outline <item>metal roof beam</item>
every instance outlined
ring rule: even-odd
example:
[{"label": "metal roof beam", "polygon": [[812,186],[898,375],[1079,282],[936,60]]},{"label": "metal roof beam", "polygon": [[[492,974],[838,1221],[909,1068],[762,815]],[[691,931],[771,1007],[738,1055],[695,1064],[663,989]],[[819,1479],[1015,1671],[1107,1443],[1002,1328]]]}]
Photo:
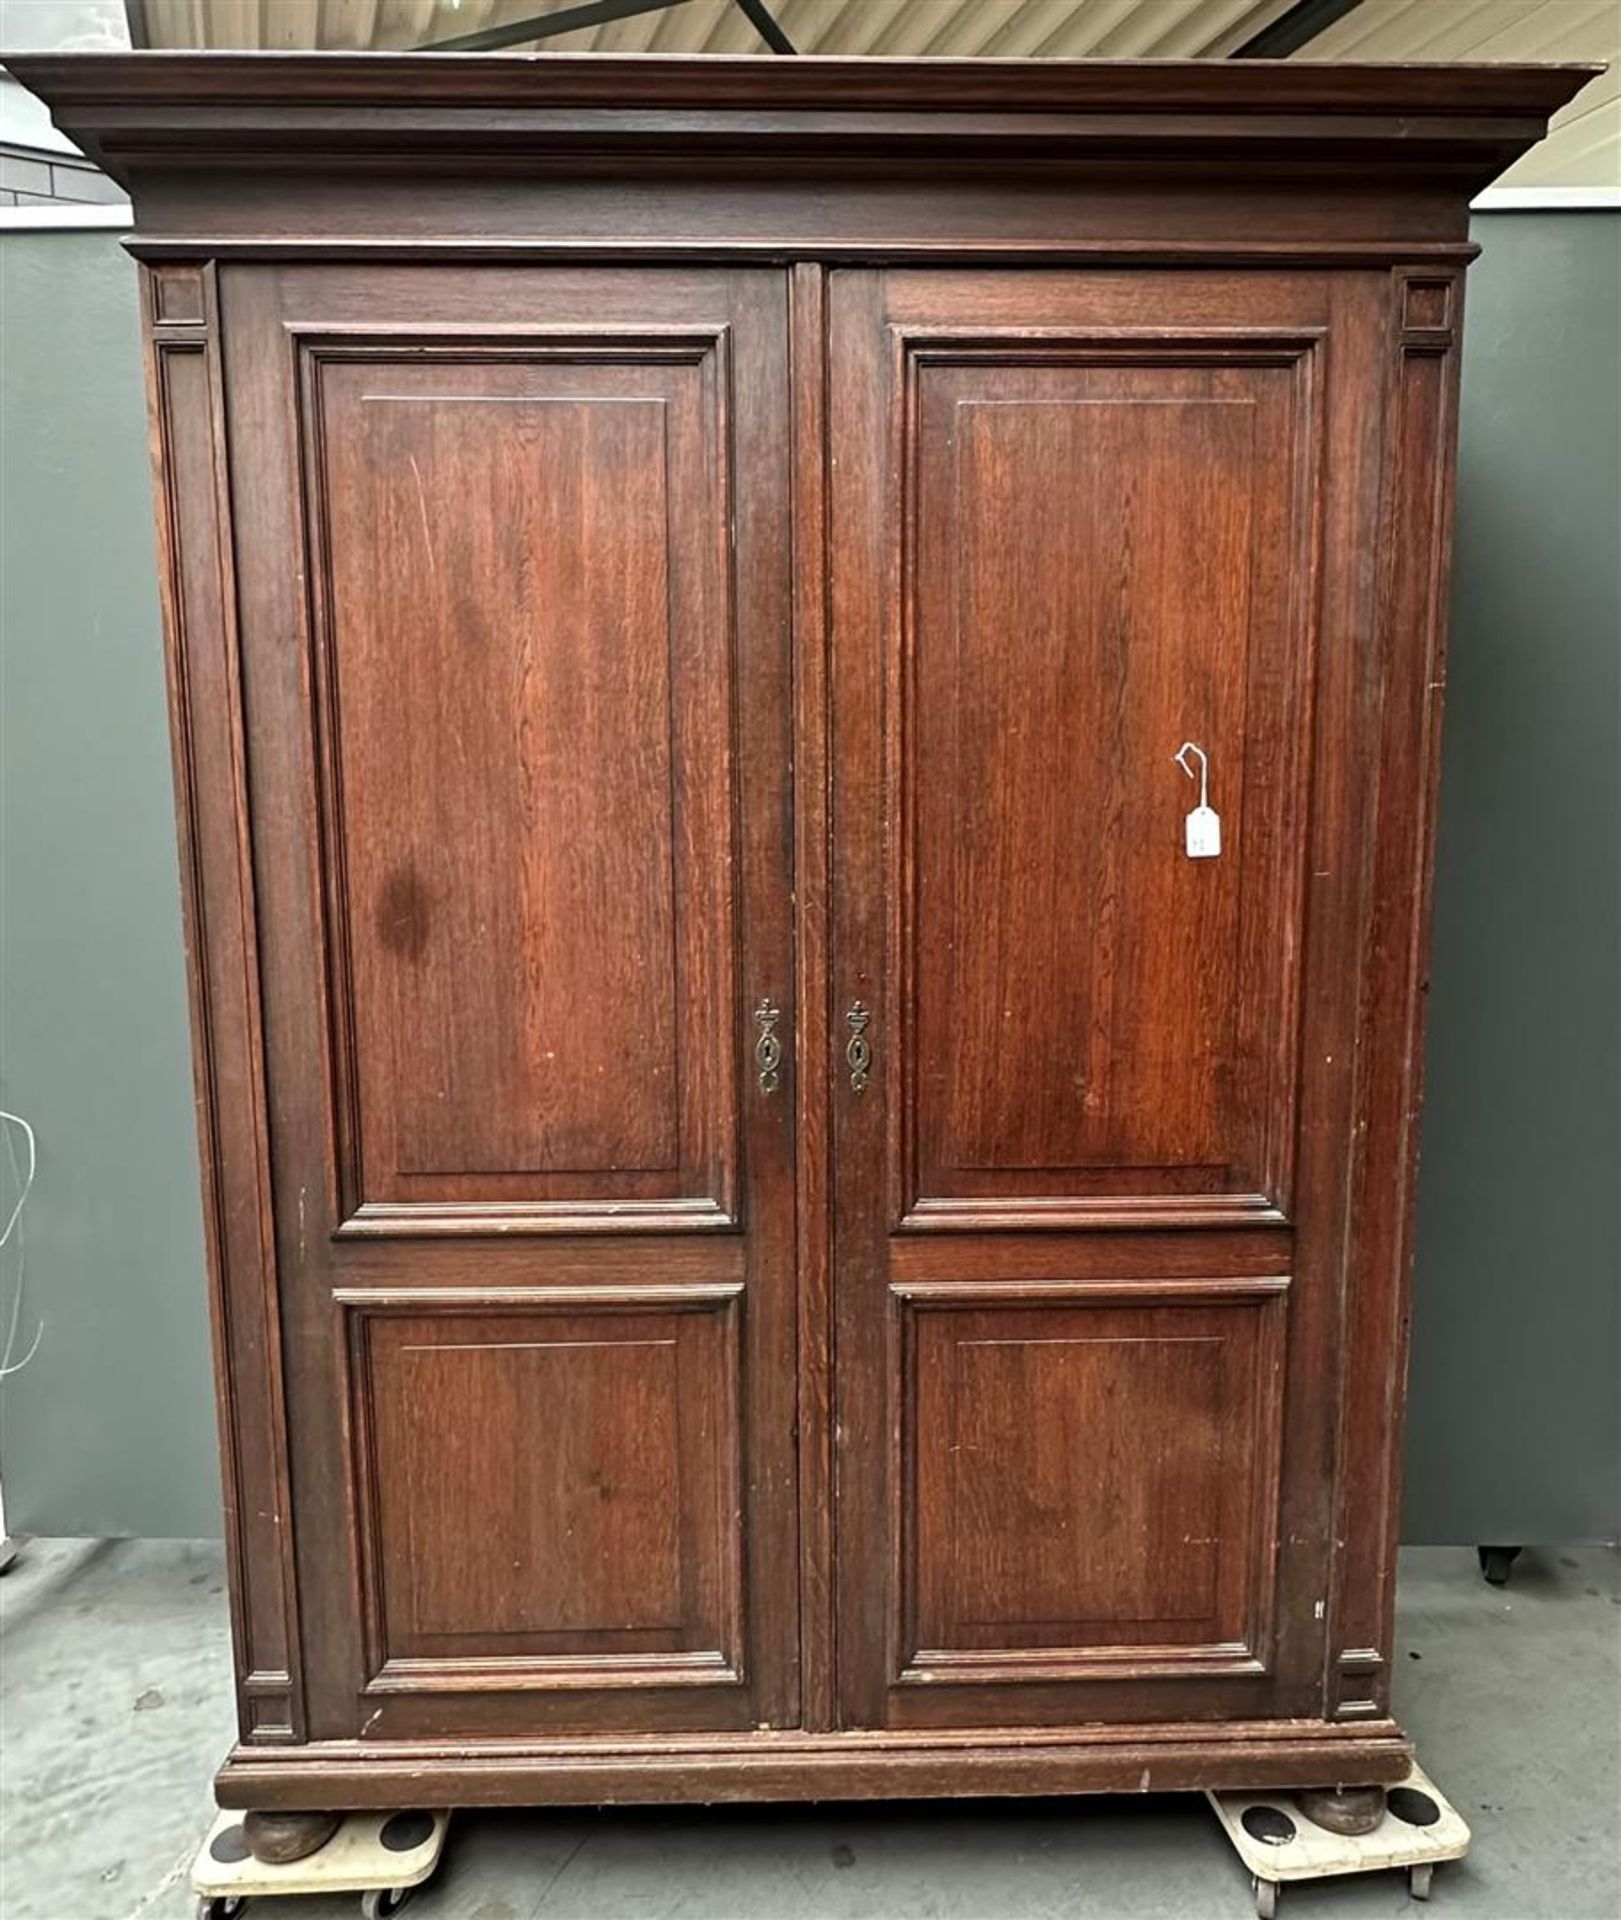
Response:
[{"label": "metal roof beam", "polygon": [[772,13],[765,0],[736,0],[737,5],[775,55],[795,55],[797,49]]},{"label": "metal roof beam", "polygon": [[484,52],[555,37],[562,34],[686,4],[686,0],[581,0],[579,4],[428,43],[413,50],[420,52]]},{"label": "metal roof beam", "polygon": [[1228,58],[1285,59],[1298,52],[1357,6],[1360,0],[1297,0],[1276,19],[1233,50]]}]

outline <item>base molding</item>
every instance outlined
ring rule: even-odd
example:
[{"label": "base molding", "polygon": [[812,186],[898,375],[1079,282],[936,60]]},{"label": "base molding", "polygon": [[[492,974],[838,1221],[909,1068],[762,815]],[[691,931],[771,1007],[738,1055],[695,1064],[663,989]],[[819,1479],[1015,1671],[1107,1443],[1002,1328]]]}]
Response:
[{"label": "base molding", "polygon": [[1157,1725],[939,1733],[791,1732],[604,1740],[510,1741],[318,1742],[272,1750],[238,1746],[215,1778],[217,1798],[224,1808],[379,1810],[420,1806],[526,1806],[1134,1792],[1389,1784],[1406,1777],[1413,1749],[1395,1721],[1381,1720],[1352,1728],[1313,1721]]}]

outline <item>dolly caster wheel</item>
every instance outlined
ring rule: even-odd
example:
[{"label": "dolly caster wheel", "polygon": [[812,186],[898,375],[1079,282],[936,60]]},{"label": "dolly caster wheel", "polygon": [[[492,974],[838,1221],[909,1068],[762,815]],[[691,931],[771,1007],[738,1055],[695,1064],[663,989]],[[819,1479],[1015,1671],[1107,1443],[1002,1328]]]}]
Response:
[{"label": "dolly caster wheel", "polygon": [[361,1905],[362,1920],[389,1920],[401,1911],[409,1899],[413,1889],[408,1887],[385,1889],[372,1889],[362,1894]]},{"label": "dolly caster wheel", "polygon": [[1258,1920],[1274,1920],[1277,1913],[1281,1885],[1277,1881],[1265,1880],[1256,1875],[1252,1882]]},{"label": "dolly caster wheel", "polygon": [[1522,1550],[1519,1546],[1481,1545],[1477,1550],[1482,1575],[1487,1583],[1497,1587],[1502,1587],[1508,1584],[1511,1569]]},{"label": "dolly caster wheel", "polygon": [[1433,1879],[1434,1862],[1413,1864],[1409,1870],[1409,1892],[1412,1899],[1419,1902],[1427,1901],[1430,1897]]},{"label": "dolly caster wheel", "polygon": [[198,1898],[196,1909],[196,1920],[235,1920],[246,1911],[247,1896],[203,1895]]}]

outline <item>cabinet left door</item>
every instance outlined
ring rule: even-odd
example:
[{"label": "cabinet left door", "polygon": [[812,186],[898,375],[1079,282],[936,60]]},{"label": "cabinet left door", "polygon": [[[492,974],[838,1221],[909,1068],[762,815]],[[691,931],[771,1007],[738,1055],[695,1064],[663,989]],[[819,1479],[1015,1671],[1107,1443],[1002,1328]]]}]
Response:
[{"label": "cabinet left door", "polygon": [[[196,304],[215,377],[187,384],[165,423],[172,522],[186,536],[185,463],[212,449],[228,678],[218,706],[241,752],[182,728],[192,805],[216,819],[237,782],[247,993],[200,1012],[262,1084],[262,1181],[223,1180],[217,1213],[255,1218],[263,1247],[261,1337],[242,1335],[242,1295],[224,1291],[240,1631],[285,1610],[287,1710],[247,1651],[245,1737],[389,1740],[752,1728],[796,1719],[790,709],[784,282],[774,273],[557,266],[243,263],[220,266]],[[182,605],[176,644],[180,701],[200,641]],[[233,1397],[263,1406],[259,1427],[231,1430]],[[157,364],[179,337],[158,294]]]}]

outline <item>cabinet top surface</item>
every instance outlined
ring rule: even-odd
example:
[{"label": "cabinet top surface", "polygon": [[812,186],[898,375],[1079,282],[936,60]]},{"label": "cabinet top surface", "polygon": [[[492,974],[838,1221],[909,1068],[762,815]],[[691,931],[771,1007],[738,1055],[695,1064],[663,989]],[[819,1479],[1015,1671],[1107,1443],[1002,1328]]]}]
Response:
[{"label": "cabinet top surface", "polygon": [[1276,61],[945,59],[651,55],[145,51],[136,53],[0,53],[4,66],[54,105],[120,101],[178,107],[233,103],[463,109],[580,106],[760,111],[806,109],[1097,113],[1110,110],[1231,114],[1307,113],[1536,116],[1553,112],[1603,68],[1589,64],[1340,64]]}]

